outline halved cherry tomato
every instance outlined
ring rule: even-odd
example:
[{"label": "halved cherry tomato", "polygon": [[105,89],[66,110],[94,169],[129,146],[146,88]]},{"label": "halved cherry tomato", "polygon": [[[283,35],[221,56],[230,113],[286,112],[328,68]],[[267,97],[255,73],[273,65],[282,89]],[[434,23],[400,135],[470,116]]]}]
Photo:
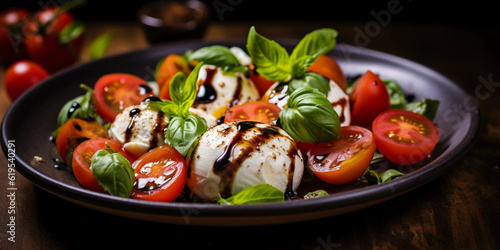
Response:
[{"label": "halved cherry tomato", "polygon": [[148,152],[141,156],[132,165],[132,169],[134,167],[136,179],[131,196],[136,199],[163,202],[170,202],[176,199],[181,193],[185,185],[187,178],[187,166],[185,160],[179,152],[174,148],[167,145],[163,145]]},{"label": "halved cherry tomato", "polygon": [[393,109],[381,113],[373,122],[372,128],[377,149],[390,161],[396,164],[405,165],[412,164],[420,161],[429,156],[429,155],[439,141],[440,136],[438,128],[428,119],[424,116],[413,112],[404,110]]},{"label": "halved cherry tomato", "polygon": [[178,72],[182,72],[188,76],[191,71],[188,61],[183,57],[177,54],[169,54],[160,64],[156,73],[156,80],[161,91],[164,86],[168,86],[172,77]]},{"label": "halved cherry tomato", "polygon": [[235,105],[226,111],[224,122],[245,121],[253,121],[265,123],[270,124],[274,122],[279,118],[279,114],[281,110],[277,105],[273,104],[263,101],[253,101]]},{"label": "halved cherry tomato", "polygon": [[351,124],[367,127],[371,126],[372,123],[376,116],[382,112],[388,110],[390,107],[390,101],[387,89],[381,79],[374,73],[368,70],[354,83],[352,90],[349,96],[350,97],[351,111]]},{"label": "halved cherry tomato", "polygon": [[338,85],[345,91],[347,88],[347,81],[339,65],[335,59],[327,55],[322,55],[315,60],[308,70],[309,71],[317,73],[334,81]]},{"label": "halved cherry tomato", "polygon": [[256,87],[260,95],[260,97],[263,97],[266,92],[276,81],[269,80],[264,77],[256,72],[255,68],[251,63],[249,66],[250,70],[250,78]]},{"label": "halved cherry tomato", "polygon": [[111,74],[107,74],[98,79],[94,87],[94,95],[93,102],[96,110],[103,120],[107,122],[113,122],[117,114],[118,114],[124,109],[129,106],[139,104],[146,98],[154,95],[152,90],[144,80],[134,75],[122,73],[113,73]]},{"label": "halved cherry tomato", "polygon": [[34,20],[26,25],[25,32],[26,33],[25,48],[27,53],[30,58],[46,68],[49,72],[53,72],[75,63],[79,58],[79,53],[82,47],[83,41],[83,36],[79,36],[72,40],[66,44],[62,44],[59,39],[59,36],[64,28],[69,25],[74,21],[74,17],[68,12],[60,13],[56,7],[49,7],[41,10],[34,14]]},{"label": "halved cherry tomato", "polygon": [[135,157],[131,154],[127,152],[123,149],[121,144],[117,141],[101,138],[96,138],[85,141],[75,148],[73,155],[72,166],[73,172],[79,183],[87,189],[99,192],[105,192],[103,188],[98,183],[90,169],[90,164],[93,156],[98,150],[105,149],[106,144],[110,147],[116,152],[119,153],[129,160],[131,164],[135,161]]},{"label": "halved cherry tomato", "polygon": [[23,46],[24,40],[24,36],[22,28],[24,23],[28,22],[30,17],[30,13],[27,9],[19,7],[13,7],[4,10],[0,12],[0,62],[8,64],[12,63],[15,61],[24,57],[24,50]]},{"label": "halved cherry tomato", "polygon": [[308,166],[316,176],[326,182],[333,184],[344,184],[355,181],[367,170],[375,152],[375,145],[372,133],[367,129],[357,126],[346,126],[341,128],[340,136],[331,142],[325,143],[314,144],[307,154],[308,158]]},{"label": "halved cherry tomato", "polygon": [[95,121],[87,121],[79,118],[75,118],[67,121],[60,129],[57,136],[56,140],[56,144],[58,152],[61,158],[65,162],[72,159],[67,159],[68,150],[71,153],[78,145],[87,140],[94,138],[108,138],[108,132],[102,125]]},{"label": "halved cherry tomato", "polygon": [[49,76],[49,73],[41,66],[35,62],[30,60],[19,60],[10,65],[7,69],[5,75],[4,81],[6,90],[8,94],[12,101],[16,100],[19,96],[32,87],[37,84],[41,81]]}]

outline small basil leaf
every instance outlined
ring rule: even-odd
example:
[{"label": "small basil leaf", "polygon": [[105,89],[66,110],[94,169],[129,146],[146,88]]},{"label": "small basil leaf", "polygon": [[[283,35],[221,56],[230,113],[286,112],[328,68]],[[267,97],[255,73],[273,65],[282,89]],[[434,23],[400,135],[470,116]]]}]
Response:
[{"label": "small basil leaf", "polygon": [[367,180],[369,184],[377,184],[381,183],[381,179],[379,173],[374,170],[368,169],[364,174],[365,179]]},{"label": "small basil leaf", "polygon": [[191,53],[189,53],[188,58],[191,62],[192,61],[204,62],[205,64],[214,65],[218,67],[223,68],[227,66],[240,66],[238,59],[230,51],[227,47],[219,45],[214,45],[212,46],[203,47]]},{"label": "small basil leaf", "polygon": [[260,184],[245,189],[230,197],[226,199],[222,198],[218,193],[217,200],[217,204],[228,205],[240,205],[257,204],[273,202],[277,202],[284,201],[284,196],[283,192],[271,185],[267,184]]},{"label": "small basil leaf", "polygon": [[[180,104],[189,99],[191,94],[192,95],[193,95],[192,90],[191,92],[189,88],[192,86],[185,84],[187,79],[186,75],[182,72],[179,72],[174,75],[169,85],[169,89],[170,97],[173,103]],[[196,93],[195,91],[194,96]]]},{"label": "small basil leaf", "polygon": [[59,35],[59,42],[64,45],[67,44],[76,39],[82,35],[85,29],[83,23],[79,21],[74,21],[69,24],[65,26]]},{"label": "small basil leaf", "polygon": [[177,115],[178,109],[179,111],[179,106],[175,103],[171,101],[165,100],[163,101],[149,101],[148,103],[148,107],[153,109],[156,110],[162,111],[169,119],[173,116]]},{"label": "small basil leaf", "polygon": [[411,103],[408,103],[404,109],[423,115],[431,121],[433,121],[437,112],[440,102],[439,100],[425,98]]},{"label": "small basil leaf", "polygon": [[340,120],[338,115],[325,95],[317,90],[307,87],[303,87],[294,91],[289,97],[286,108],[281,111],[279,117],[280,125],[294,140],[299,141],[313,143],[327,142],[337,138],[340,132]]},{"label": "small basil leaf", "polygon": [[299,88],[304,87],[309,87],[315,89],[324,94],[327,95],[330,90],[329,80],[319,74],[312,72],[307,72],[300,78],[295,78],[290,81],[288,85],[287,93],[290,94]]},{"label": "small basil leaf", "polygon": [[395,81],[389,80],[383,80],[384,83],[388,92],[390,100],[390,108],[393,109],[400,109],[405,107],[406,101],[404,93],[400,87]]},{"label": "small basil leaf", "polygon": [[404,174],[398,171],[393,169],[390,169],[385,171],[380,174],[381,183],[384,183],[394,178],[399,176],[403,176]]},{"label": "small basil leaf", "polygon": [[91,59],[96,59],[100,58],[104,55],[112,40],[113,36],[110,32],[107,32],[100,35],[95,39],[94,39],[90,45],[89,50],[89,55]]},{"label": "small basil leaf", "polygon": [[251,58],[253,64],[256,68],[257,73],[270,80],[275,81],[280,81],[285,82],[290,80],[292,72],[289,62],[289,55],[285,48],[284,48],[276,42],[268,39],[262,36],[256,32],[255,27],[251,26],[247,40],[247,50]]},{"label": "small basil leaf", "polygon": [[303,37],[299,43],[295,47],[290,56],[290,63],[292,64],[293,72],[294,76],[301,76],[312,64],[318,57],[330,51],[335,46],[338,33],[336,30],[332,29],[325,28],[321,29],[315,30]]},{"label": "small basil leaf", "polygon": [[130,196],[135,180],[135,173],[129,161],[122,155],[118,153],[111,153],[104,149],[96,152],[93,156],[91,161],[90,168],[95,178],[102,187],[106,191],[112,195],[128,198]]},{"label": "small basil leaf", "polygon": [[199,116],[192,114],[188,114],[185,118],[180,116],[174,116],[169,122],[165,138],[165,142],[176,149],[181,155],[186,156],[193,150],[197,143],[199,138],[208,128],[207,124],[205,119]]},{"label": "small basil leaf", "polygon": [[304,194],[304,199],[311,199],[323,197],[329,196],[329,193],[327,191],[323,190],[315,190],[317,191],[308,192],[305,196]]}]

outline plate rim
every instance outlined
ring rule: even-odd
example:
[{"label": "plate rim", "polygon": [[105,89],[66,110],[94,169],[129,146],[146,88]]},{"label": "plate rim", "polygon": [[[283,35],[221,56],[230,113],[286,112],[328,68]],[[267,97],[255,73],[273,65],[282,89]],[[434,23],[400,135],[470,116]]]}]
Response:
[{"label": "plate rim", "polygon": [[[323,198],[304,201],[288,201],[280,203],[274,203],[250,205],[227,206],[205,203],[158,203],[118,197],[102,194],[64,183],[40,172],[15,154],[16,170],[33,183],[39,187],[63,198],[74,199],[84,202],[90,202],[94,205],[131,212],[142,213],[151,213],[161,216],[181,216],[181,209],[194,209],[201,211],[202,217],[219,218],[232,218],[241,216],[248,217],[274,216],[295,214],[304,212],[332,210],[368,201],[374,201],[382,199],[388,196],[398,196],[421,186],[433,180],[442,174],[467,151],[472,147],[479,132],[479,108],[468,114],[471,120],[469,127],[462,141],[446,155],[438,158],[426,165],[424,170],[420,169],[386,183],[359,188],[341,192],[341,195],[332,195]],[[461,94],[467,96],[466,92],[458,85],[437,71],[418,63],[395,55],[367,48],[358,47],[344,43],[335,45],[334,50],[355,50],[371,57],[389,59],[405,65],[409,64],[440,78],[448,85],[452,86]],[[197,45],[198,47],[216,44],[242,44],[243,39],[233,39],[235,40],[212,41],[189,40],[160,44],[129,52],[100,59],[97,61],[111,61],[145,53],[154,53],[158,51],[180,47],[185,49],[186,45]],[[7,123],[18,105],[49,82],[62,75],[69,74],[76,69],[94,64],[95,60],[71,66],[51,76],[38,85],[26,92],[11,105],[2,120],[1,129],[1,145],[7,159]],[[297,39],[282,39],[277,41],[281,44],[296,44]],[[419,174],[422,170],[425,173]]]}]

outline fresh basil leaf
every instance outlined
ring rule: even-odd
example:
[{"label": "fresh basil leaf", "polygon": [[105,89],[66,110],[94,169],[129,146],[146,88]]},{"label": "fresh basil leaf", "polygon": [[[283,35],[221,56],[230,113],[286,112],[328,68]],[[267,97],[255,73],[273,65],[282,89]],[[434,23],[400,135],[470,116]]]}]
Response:
[{"label": "fresh basil leaf", "polygon": [[191,114],[184,117],[180,116],[174,116],[169,122],[165,137],[165,142],[176,149],[181,155],[186,156],[193,150],[197,143],[199,138],[208,128],[207,124],[205,119],[197,115]]},{"label": "fresh basil leaf", "polygon": [[404,174],[396,170],[392,169],[388,169],[380,174],[381,183],[384,183],[388,181],[393,179],[394,178],[399,176],[403,176]]},{"label": "fresh basil leaf", "polygon": [[107,32],[100,35],[91,42],[89,49],[89,55],[91,59],[97,59],[102,57],[105,53],[111,42],[113,38],[113,37],[112,33],[108,32]]},{"label": "fresh basil leaf", "polygon": [[173,116],[177,115],[179,109],[179,105],[173,102],[168,100],[163,100],[165,101],[149,101],[148,103],[148,107],[153,109],[156,110],[162,111],[169,119]]},{"label": "fresh basil leaf", "polygon": [[340,132],[340,120],[338,115],[325,95],[317,90],[307,87],[303,87],[294,91],[289,97],[286,108],[281,111],[279,117],[279,124],[292,138],[298,141],[313,143],[327,142],[337,138]]},{"label": "fresh basil leaf", "polygon": [[229,48],[219,45],[214,45],[212,46],[203,47],[193,52],[188,54],[188,60],[193,61],[204,62],[205,64],[214,65],[221,68],[236,66],[241,66],[238,60],[234,54],[230,52]]},{"label": "fresh basil leaf", "polygon": [[130,196],[135,180],[135,173],[129,161],[122,155],[118,153],[111,153],[107,150],[103,149],[96,152],[93,156],[91,161],[90,168],[95,178],[102,187],[106,191],[112,195],[128,198]]},{"label": "fresh basil leaf", "polygon": [[312,72],[305,72],[301,78],[295,78],[290,81],[288,85],[287,93],[290,94],[294,91],[302,87],[309,87],[315,89],[324,94],[327,95],[330,90],[329,80],[319,74]]},{"label": "fresh basil leaf", "polygon": [[315,190],[317,191],[308,192],[305,196],[304,194],[304,199],[313,199],[323,197],[329,196],[329,193],[327,191],[323,190]]},{"label": "fresh basil leaf", "polygon": [[364,174],[365,179],[367,180],[369,184],[377,184],[381,183],[381,179],[379,174],[375,170],[369,169]]},{"label": "fresh basil leaf", "polygon": [[260,184],[245,189],[230,197],[226,199],[222,198],[219,193],[217,196],[217,203],[223,205],[242,205],[257,204],[273,202],[280,202],[284,201],[284,196],[283,192],[271,185],[267,184]]},{"label": "fresh basil leaf", "polygon": [[389,80],[383,80],[384,83],[388,92],[390,100],[390,108],[393,109],[401,109],[405,107],[406,103],[406,101],[404,93],[400,87],[395,81]]},{"label": "fresh basil leaf", "polygon": [[306,72],[317,58],[322,55],[330,51],[336,44],[336,38],[338,34],[337,30],[326,28],[315,30],[303,37],[299,43],[295,47],[290,56],[290,62],[292,65],[293,75],[299,77]]},{"label": "fresh basil leaf", "polygon": [[440,102],[439,100],[425,98],[420,100],[412,102],[413,103],[408,103],[404,109],[410,111],[423,115],[431,121],[433,121],[437,112]]},{"label": "fresh basil leaf", "polygon": [[74,21],[65,26],[59,35],[59,42],[64,45],[67,44],[81,36],[83,33],[85,28],[82,22],[78,21]]},{"label": "fresh basil leaf", "polygon": [[285,82],[290,80],[292,76],[292,70],[289,63],[289,55],[285,48],[284,48],[276,42],[266,38],[257,33],[254,26],[251,26],[248,36],[246,47],[253,64],[256,68],[257,73],[270,80]]}]

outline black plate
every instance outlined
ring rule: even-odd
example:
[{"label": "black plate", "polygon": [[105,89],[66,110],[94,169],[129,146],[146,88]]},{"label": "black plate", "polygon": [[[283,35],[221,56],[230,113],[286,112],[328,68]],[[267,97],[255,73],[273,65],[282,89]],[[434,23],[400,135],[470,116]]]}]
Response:
[{"label": "black plate", "polygon": [[[479,118],[478,109],[469,103],[474,100],[455,84],[435,71],[413,62],[391,55],[371,50],[345,45],[338,45],[329,54],[336,58],[347,76],[352,77],[359,75],[370,69],[384,79],[396,80],[407,94],[414,95],[415,99],[426,98],[440,99],[441,103],[435,121],[441,133],[441,139],[431,157],[417,164],[409,166],[395,166],[406,175],[384,184],[370,185],[360,181],[347,185],[339,186],[327,185],[317,180],[312,183],[304,183],[300,188],[300,192],[314,191],[317,187],[327,189],[331,194],[325,198],[309,200],[300,200],[258,205],[222,206],[213,204],[173,203],[157,203],[116,197],[87,190],[81,187],[71,173],[56,169],[51,160],[57,158],[54,144],[49,141],[49,136],[56,126],[57,114],[64,103],[83,92],[78,85],[82,83],[92,86],[99,77],[107,73],[123,72],[134,74],[148,81],[153,79],[156,62],[169,53],[183,53],[188,49],[195,49],[212,44],[245,47],[245,43],[241,41],[233,42],[209,43],[197,41],[185,41],[153,47],[144,50],[102,59],[74,67],[52,76],[26,93],[13,104],[5,115],[2,125],[2,149],[7,156],[10,140],[15,147],[16,170],[39,187],[65,199],[90,208],[118,215],[137,219],[178,224],[201,225],[260,225],[302,221],[332,216],[367,207],[395,197],[418,187],[436,178],[445,171],[470,148],[477,134]],[[278,41],[288,49],[293,48],[298,41]],[[34,156],[40,156],[45,162],[34,161]]]}]

